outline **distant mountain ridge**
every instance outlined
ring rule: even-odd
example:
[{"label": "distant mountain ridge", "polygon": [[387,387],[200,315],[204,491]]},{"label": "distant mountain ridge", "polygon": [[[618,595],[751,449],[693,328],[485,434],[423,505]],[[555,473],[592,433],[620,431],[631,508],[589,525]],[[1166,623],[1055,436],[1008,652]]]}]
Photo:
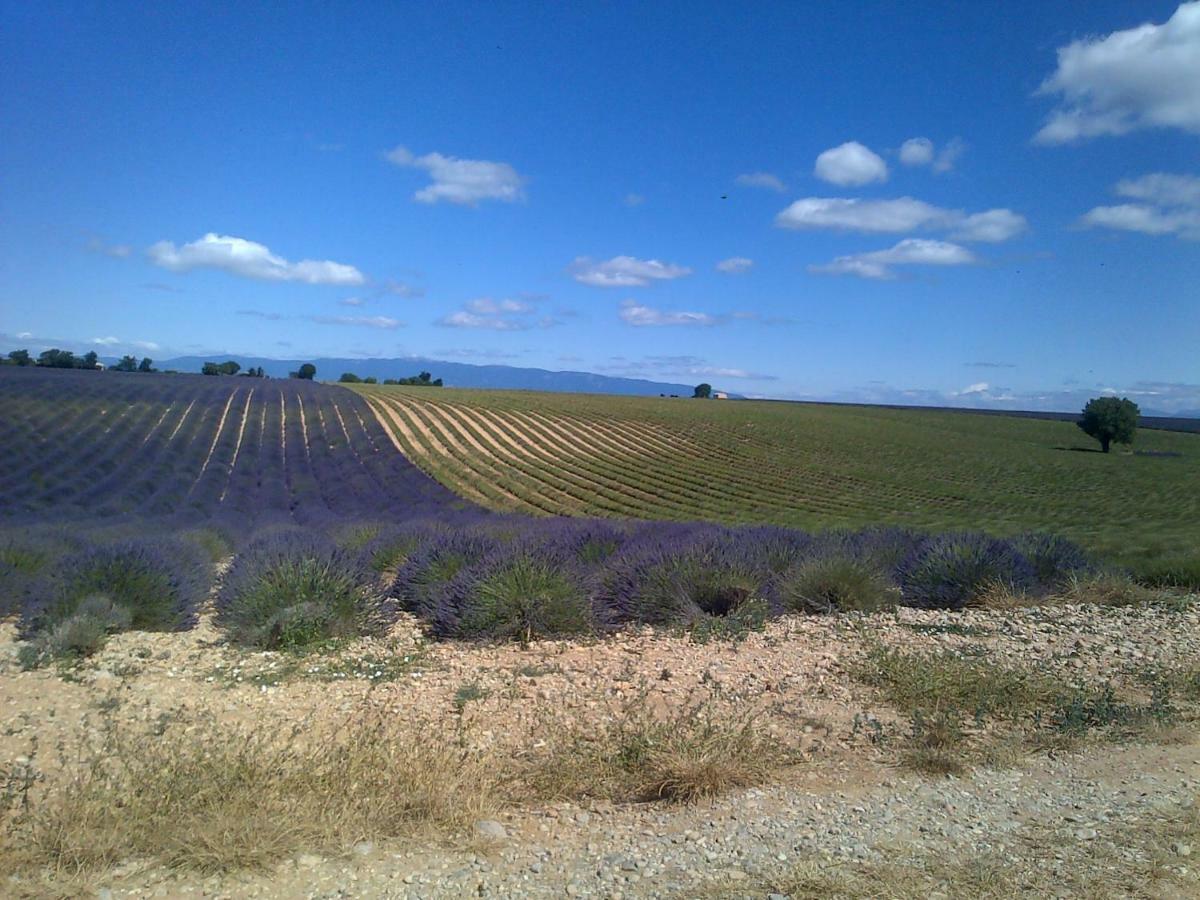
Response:
[{"label": "distant mountain ridge", "polygon": [[361,377],[375,377],[381,382],[386,378],[403,378],[428,370],[435,378],[442,378],[447,387],[482,388],[651,396],[676,394],[690,397],[695,386],[574,371],[561,371],[500,365],[481,365],[451,362],[420,357],[355,359],[349,358],[320,358],[285,360],[230,354],[216,354],[207,356],[188,356],[154,361],[158,369],[198,373],[205,362],[237,361],[243,369],[261,366],[268,376],[285,377],[305,362],[311,362],[317,369],[316,380],[335,381],[343,372],[351,372]]}]

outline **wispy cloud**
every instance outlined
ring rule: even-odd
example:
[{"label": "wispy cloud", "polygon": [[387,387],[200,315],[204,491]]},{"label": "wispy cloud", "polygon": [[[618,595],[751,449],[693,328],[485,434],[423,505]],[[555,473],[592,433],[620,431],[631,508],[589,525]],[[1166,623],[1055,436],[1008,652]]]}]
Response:
[{"label": "wispy cloud", "polygon": [[1002,362],[981,361],[963,363],[967,367],[998,369],[1014,369],[1018,367],[1015,364]]},{"label": "wispy cloud", "polygon": [[786,189],[786,184],[774,173],[760,171],[740,174],[735,179],[735,183],[740,186],[747,187],[767,189],[783,193]]},{"label": "wispy cloud", "polygon": [[731,257],[718,262],[715,267],[717,271],[727,274],[742,274],[750,270],[754,264],[753,260],[745,257]]},{"label": "wispy cloud", "polygon": [[841,256],[826,264],[809,266],[809,271],[821,274],[850,275],[877,280],[890,280],[896,278],[895,266],[956,266],[969,265],[979,261],[971,251],[955,243],[915,238],[905,239],[888,249]]},{"label": "wispy cloud", "polygon": [[630,256],[618,256],[606,261],[596,261],[589,257],[577,257],[569,267],[572,277],[578,282],[596,287],[622,287],[645,286],[654,281],[672,280],[691,274],[690,268],[660,261],[655,259],[643,260]]},{"label": "wispy cloud", "polygon": [[493,361],[516,359],[520,357],[521,353],[495,349],[461,348],[435,349],[432,354],[436,357],[443,357],[455,359],[461,359]]},{"label": "wispy cloud", "polygon": [[397,319],[391,317],[379,315],[375,316],[355,316],[343,315],[341,316],[312,316],[307,318],[318,324],[330,325],[362,327],[385,330],[394,330],[405,324]]},{"label": "wispy cloud", "polygon": [[378,285],[379,292],[401,297],[407,299],[412,299],[424,297],[426,292],[423,287],[417,286],[404,281],[388,279]]},{"label": "wispy cloud", "polygon": [[126,258],[132,255],[133,251],[133,247],[125,244],[109,244],[98,237],[92,236],[87,243],[87,249],[91,252],[102,254],[115,258]]},{"label": "wispy cloud", "polygon": [[365,282],[365,276],[354,266],[326,260],[303,260],[293,263],[273,253],[263,244],[241,238],[208,233],[198,240],[180,246],[168,241],[160,241],[149,248],[147,254],[152,263],[162,268],[177,272],[184,272],[199,268],[208,268],[222,270],[235,275],[259,280],[306,283],[316,285],[359,285]]},{"label": "wispy cloud", "polygon": [[645,202],[645,198],[643,195],[636,193],[628,193],[623,199],[624,204],[629,207],[636,207],[641,205]]},{"label": "wispy cloud", "polygon": [[386,159],[397,166],[421,169],[432,179],[432,183],[413,194],[418,202],[432,204],[445,201],[461,205],[476,206],[482,201],[489,200],[512,203],[523,200],[525,179],[508,163],[483,160],[462,159],[435,152],[416,157],[402,145],[385,154]]},{"label": "wispy cloud", "polygon": [[1200,2],[1182,3],[1166,23],[1159,25],[1149,23],[1103,36],[1075,40],[1057,51],[1057,69],[1038,88],[1037,95],[1057,97],[1060,105],[1052,111],[1045,126],[1036,133],[1034,141],[1041,144],[1063,144],[1104,135],[1116,136],[1147,128],[1174,128],[1200,135],[1200,27]]},{"label": "wispy cloud", "polygon": [[257,318],[267,321],[278,321],[291,320],[308,321],[320,325],[361,327],[385,330],[394,330],[405,325],[402,321],[388,316],[316,315],[290,316],[275,312],[250,309],[237,310],[238,315]]},{"label": "wispy cloud", "polygon": [[537,300],[523,299],[482,297],[467,302],[462,309],[448,314],[435,322],[440,326],[454,328],[502,331],[520,331],[538,328],[549,328],[561,323],[554,316],[538,315]]},{"label": "wispy cloud", "polygon": [[717,324],[718,318],[705,313],[684,311],[665,311],[639,304],[633,300],[626,300],[621,305],[619,315],[622,321],[629,325],[637,327],[662,326],[709,326]]},{"label": "wispy cloud", "polygon": [[595,366],[598,371],[634,377],[706,378],[764,381],[775,381],[777,376],[756,372],[739,367],[718,365],[699,357],[683,355],[654,355],[635,360],[621,356],[611,357],[609,363]]}]

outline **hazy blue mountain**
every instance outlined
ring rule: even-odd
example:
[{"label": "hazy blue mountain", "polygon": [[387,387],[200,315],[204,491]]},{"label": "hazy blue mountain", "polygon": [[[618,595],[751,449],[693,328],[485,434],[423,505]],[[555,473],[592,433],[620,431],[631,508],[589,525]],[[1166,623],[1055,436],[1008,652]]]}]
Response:
[{"label": "hazy blue mountain", "polygon": [[180,357],[155,361],[156,368],[198,373],[205,361],[219,362],[232,359],[245,368],[261,366],[271,377],[285,377],[306,361],[316,365],[318,380],[335,381],[343,372],[352,372],[361,377],[375,376],[381,383],[385,378],[403,378],[427,371],[450,387],[512,389],[653,396],[661,394],[691,396],[694,386],[573,371],[560,371],[499,365],[478,365],[449,362],[425,358],[394,358],[372,359],[324,358],[302,360],[280,360],[229,354],[200,357]]}]

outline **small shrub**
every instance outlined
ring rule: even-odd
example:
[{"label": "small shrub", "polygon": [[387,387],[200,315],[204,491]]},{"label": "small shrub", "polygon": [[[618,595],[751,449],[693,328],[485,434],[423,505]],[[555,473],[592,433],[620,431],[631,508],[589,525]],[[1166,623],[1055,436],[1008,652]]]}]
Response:
[{"label": "small shrub", "polygon": [[459,637],[483,636],[502,639],[511,638],[531,639],[588,634],[596,629],[586,581],[565,562],[545,556],[522,553],[512,558],[495,561],[462,589],[466,594],[455,631]]},{"label": "small shrub", "polygon": [[901,756],[902,763],[907,767],[923,774],[937,776],[961,776],[969,769],[964,759],[966,738],[960,715],[957,710],[945,709],[929,714],[919,710],[913,714],[906,744]]},{"label": "small shrub", "polygon": [[462,572],[491,554],[500,546],[500,541],[491,535],[467,529],[455,529],[438,534],[409,555],[398,571],[392,587],[392,595],[398,598],[403,607],[430,622],[435,632],[443,636],[451,635],[456,626],[459,609],[450,596],[450,583]]},{"label": "small shrub", "polygon": [[411,523],[403,526],[383,528],[360,548],[362,563],[378,574],[395,573],[409,558],[415,552],[433,537],[440,529],[435,523]]},{"label": "small shrub", "polygon": [[356,555],[340,549],[322,536],[301,532],[280,532],[252,542],[235,560],[217,596],[217,622],[234,642],[265,649],[301,649],[332,638],[359,635],[379,626],[377,600],[371,588],[371,575],[362,568]]},{"label": "small shrub", "polygon": [[771,592],[771,574],[748,542],[728,538],[729,534],[707,530],[698,533],[681,531],[675,535],[667,534],[619,560],[606,589],[613,606],[633,621],[655,625],[693,626],[709,617],[723,618],[735,613],[747,600],[768,598]]},{"label": "small shrub", "polygon": [[1042,588],[1059,588],[1071,579],[1083,576],[1097,571],[1096,565],[1078,545],[1058,535],[1031,532],[1018,535],[1012,542],[1014,548],[1030,563],[1035,578]]},{"label": "small shrub", "polygon": [[98,651],[110,634],[126,630],[130,627],[132,616],[128,609],[114,604],[107,596],[95,595],[83,599],[70,616],[54,625],[50,630],[38,636],[32,644],[36,656],[32,657],[35,665],[45,661],[88,657]]},{"label": "small shrub", "polygon": [[900,582],[905,603],[922,608],[960,609],[976,601],[985,590],[999,582],[1017,591],[1031,590],[1037,583],[1032,566],[1010,543],[979,533],[952,533],[932,538],[924,542],[900,568]]},{"label": "small shrub", "polygon": [[197,546],[175,539],[127,540],[85,550],[66,559],[61,569],[43,581],[22,617],[22,635],[28,637],[46,633],[73,616],[83,600],[100,594],[128,613],[128,629],[154,631],[182,630],[194,624],[199,607],[207,595],[211,579],[211,567]]},{"label": "small shrub", "polygon": [[882,572],[872,563],[842,555],[826,555],[799,562],[780,577],[777,588],[781,604],[789,611],[820,614],[841,611],[871,612],[892,607],[899,601],[899,591]]}]

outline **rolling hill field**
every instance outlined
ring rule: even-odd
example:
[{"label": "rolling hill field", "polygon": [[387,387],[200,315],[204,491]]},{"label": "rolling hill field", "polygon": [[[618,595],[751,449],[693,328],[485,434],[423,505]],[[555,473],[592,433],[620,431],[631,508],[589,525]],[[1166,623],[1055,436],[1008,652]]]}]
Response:
[{"label": "rolling hill field", "polygon": [[30,521],[45,517],[58,522],[120,518],[217,521],[241,530],[272,523],[312,523],[357,516],[403,516],[462,503],[401,457],[364,402],[349,392],[295,379],[218,378],[195,375],[119,374],[9,367],[0,372],[0,407],[5,425],[4,449],[0,454],[0,516]]},{"label": "rolling hill field", "polygon": [[1132,454],[1124,447],[1104,456],[1072,423],[954,412],[743,401],[734,402],[370,386],[357,387],[411,461],[465,497],[494,509],[531,513],[711,520],[730,523],[766,522],[813,529],[885,523],[932,529],[981,528],[1001,534],[1036,528],[1066,534],[1111,559],[1145,570],[1195,554],[1200,543],[1200,435],[1141,430]]}]

